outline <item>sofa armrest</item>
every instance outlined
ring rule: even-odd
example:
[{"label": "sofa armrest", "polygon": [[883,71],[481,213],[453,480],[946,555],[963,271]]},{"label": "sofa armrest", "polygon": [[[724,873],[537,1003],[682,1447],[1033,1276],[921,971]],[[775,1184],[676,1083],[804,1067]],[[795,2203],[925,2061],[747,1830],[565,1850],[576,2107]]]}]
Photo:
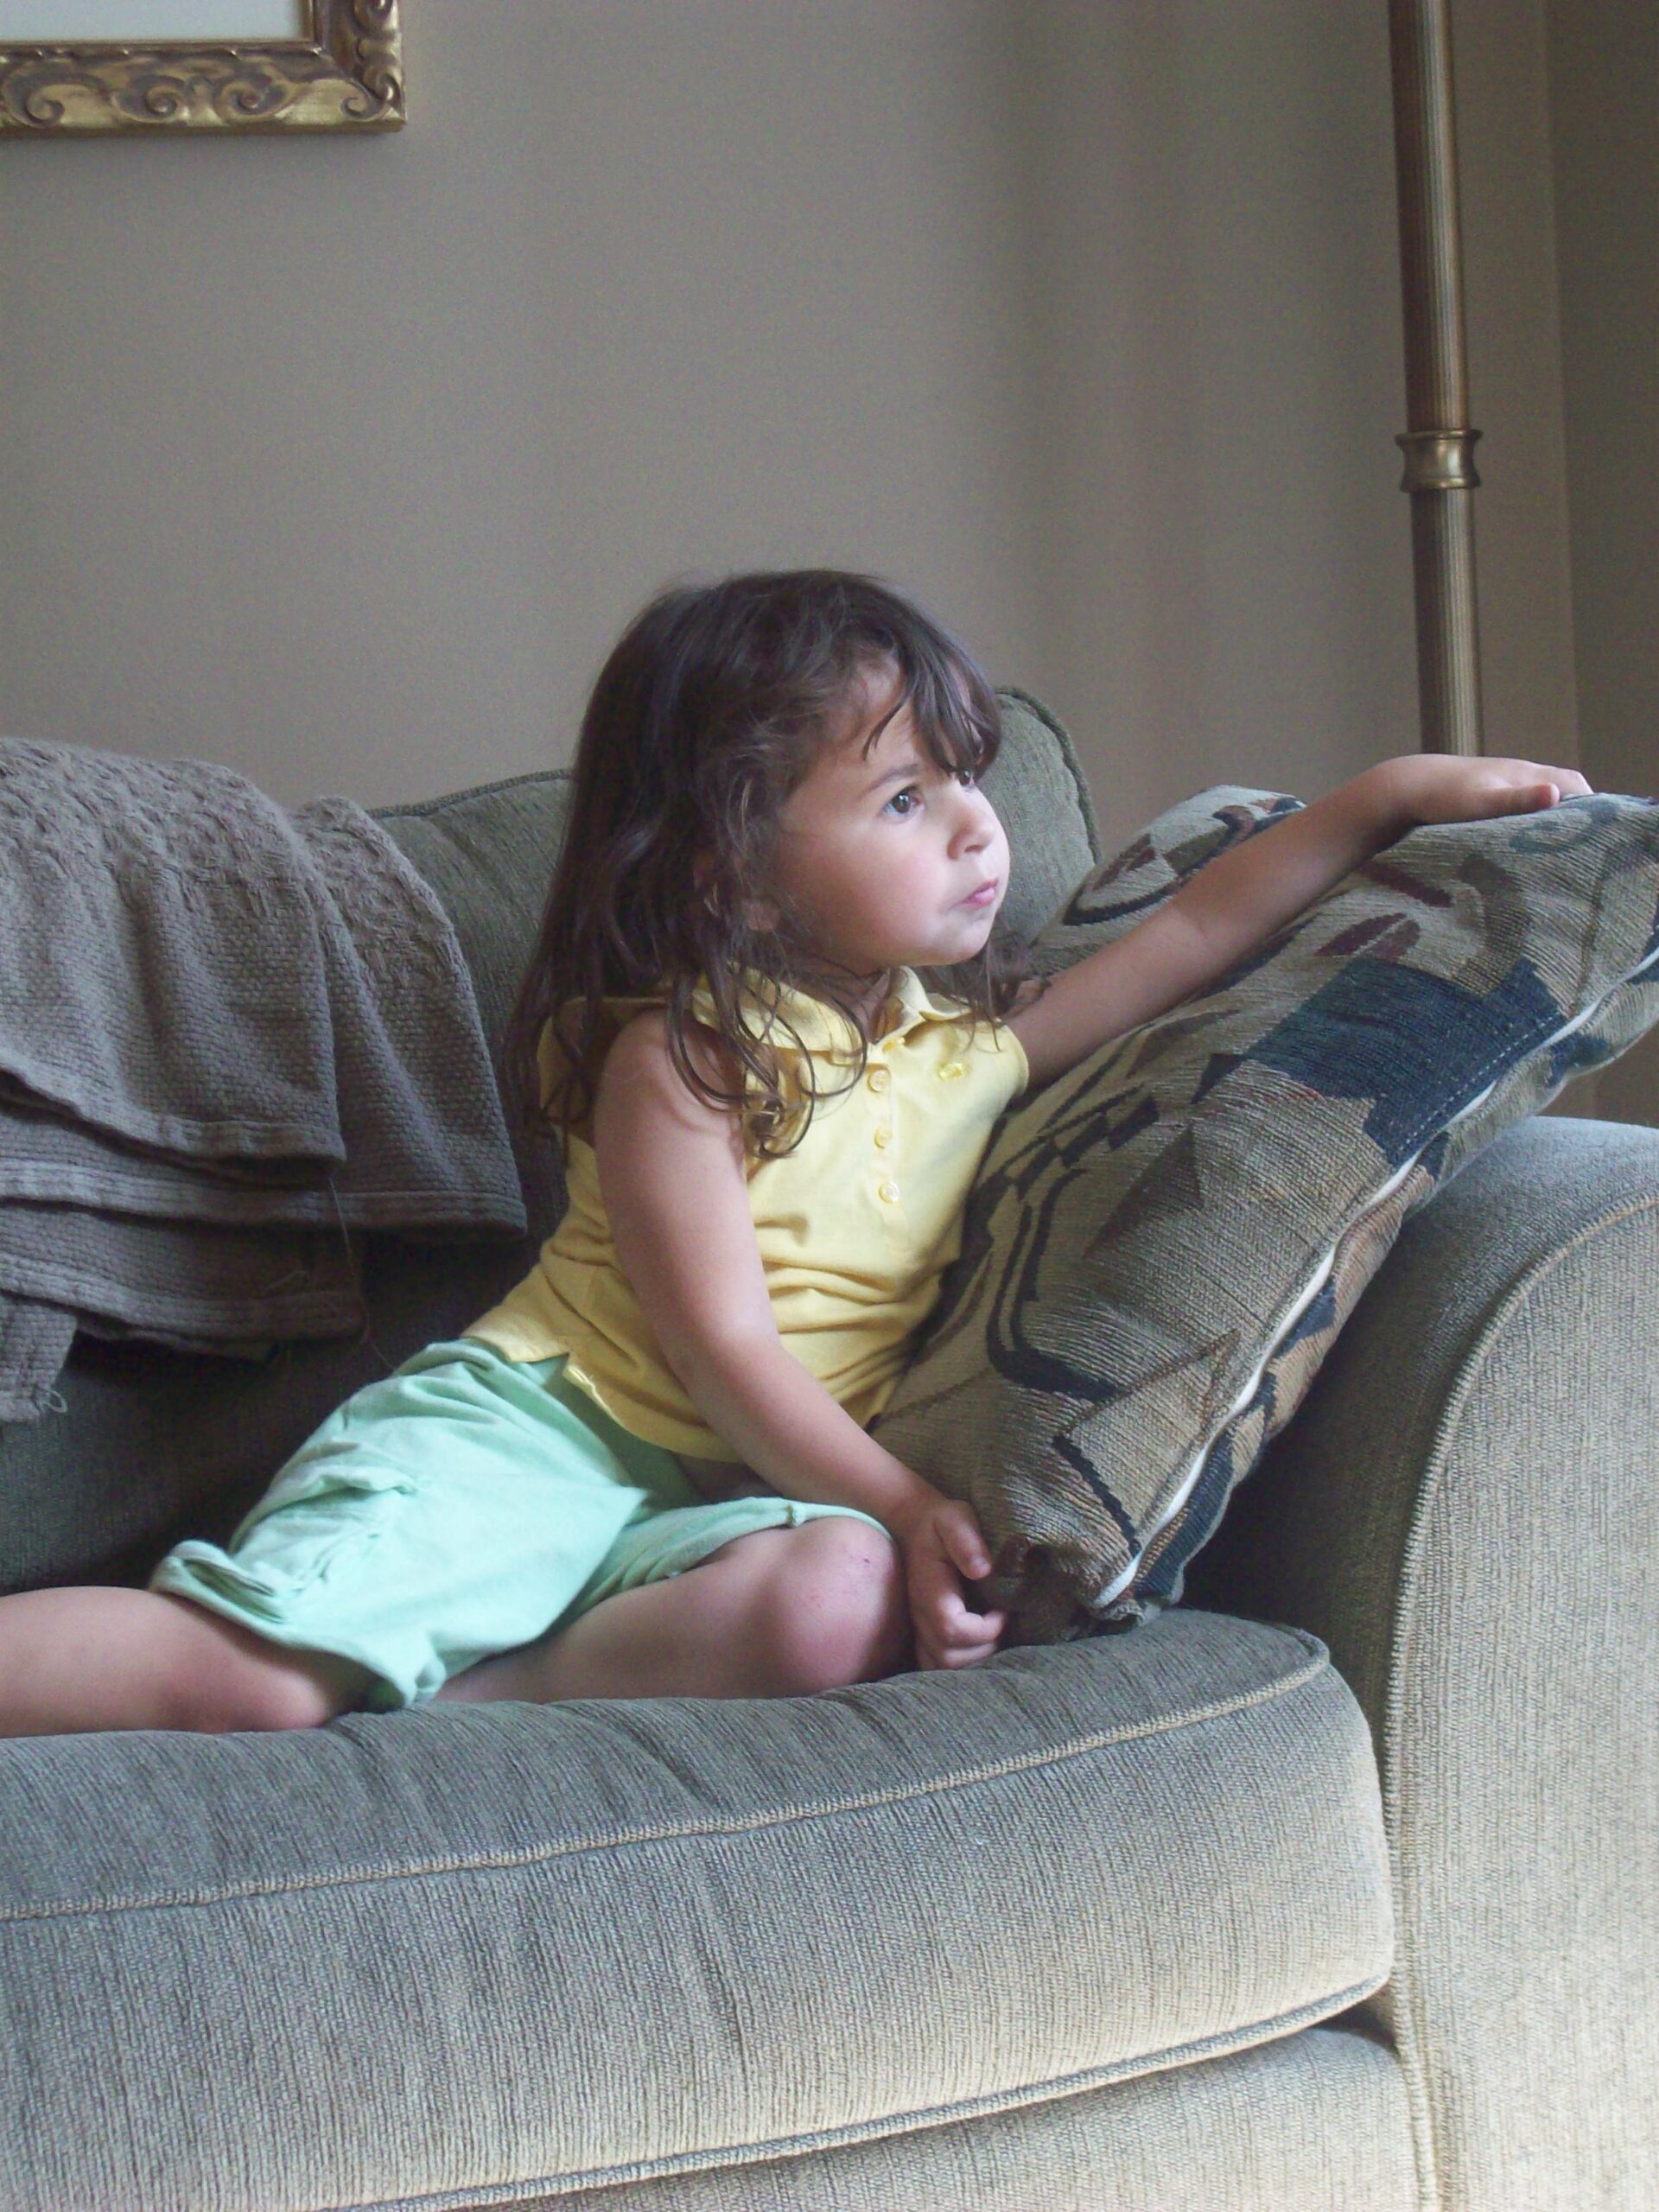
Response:
[{"label": "sofa armrest", "polygon": [[1370,2008],[1396,2042],[1412,2085],[1427,2201],[1472,2212],[1643,2205],[1659,2201],[1659,2027],[1650,1999],[1659,1969],[1659,1130],[1549,1116],[1508,1131],[1414,1219],[1356,1311],[1301,1409],[1236,1504],[1190,1588],[1198,1603],[1305,1626],[1325,1640],[1369,1718],[1382,1773],[1395,1894],[1397,1948],[1393,1980]]}]

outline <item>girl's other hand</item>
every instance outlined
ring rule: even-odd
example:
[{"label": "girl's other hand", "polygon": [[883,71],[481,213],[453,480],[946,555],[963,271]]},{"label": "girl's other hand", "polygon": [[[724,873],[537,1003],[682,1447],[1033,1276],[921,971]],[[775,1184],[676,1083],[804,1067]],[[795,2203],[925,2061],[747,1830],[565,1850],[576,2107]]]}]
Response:
[{"label": "girl's other hand", "polygon": [[1376,777],[1403,829],[1421,823],[1463,821],[1547,810],[1565,798],[1589,794],[1592,787],[1578,771],[1523,760],[1422,753],[1388,760],[1370,773]]},{"label": "girl's other hand", "polygon": [[1005,1611],[974,1611],[966,1601],[963,1585],[988,1575],[993,1562],[971,1506],[928,1488],[890,1527],[901,1552],[915,1641],[916,1666],[922,1670],[963,1667],[981,1662],[994,1652],[1007,1619]]}]

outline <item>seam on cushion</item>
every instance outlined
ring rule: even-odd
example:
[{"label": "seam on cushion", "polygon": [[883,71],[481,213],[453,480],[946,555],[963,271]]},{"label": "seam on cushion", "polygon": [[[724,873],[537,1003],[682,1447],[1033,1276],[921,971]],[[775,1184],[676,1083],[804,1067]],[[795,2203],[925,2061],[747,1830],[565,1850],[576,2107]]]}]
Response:
[{"label": "seam on cushion", "polygon": [[1274,1630],[1293,1637],[1310,1652],[1303,1666],[1274,1681],[1181,1713],[1103,1731],[1063,1745],[910,1783],[770,1812],[642,1827],[509,1851],[440,1857],[305,1876],[264,1878],[206,1888],[0,1908],[0,1925],[137,1910],[201,1906],[240,1899],[461,1872],[493,1872],[537,1866],[592,1852],[701,1835],[735,1835],[807,1822],[957,1790],[1009,1775],[1057,1765],[1117,1745],[1202,1725],[1289,1695],[1330,1669],[1329,1655],[1322,1643],[1306,1631],[1287,1626]]},{"label": "seam on cushion", "polygon": [[1399,1590],[1395,1605],[1383,1716],[1382,1808],[1395,1891],[1400,1901],[1394,1977],[1402,2000],[1396,2012],[1396,2046],[1401,2056],[1425,2203],[1439,2204],[1440,2155],[1434,2107],[1428,2090],[1421,2037],[1412,1916],[1403,1909],[1408,1887],[1399,1834],[1402,1758],[1394,1751],[1403,1743],[1402,1730],[1408,1680],[1414,1669],[1418,1640],[1417,1599],[1429,1520],[1438,1506],[1469,1407],[1497,1345],[1517,1314],[1559,1267],[1584,1247],[1630,1221],[1659,1211],[1659,1196],[1651,1194],[1627,1202],[1583,1226],[1561,1245],[1528,1265],[1490,1313],[1458,1368],[1433,1432],[1402,1557]]},{"label": "seam on cushion", "polygon": [[1064,763],[1074,785],[1093,862],[1096,864],[1104,857],[1092,799],[1072,741],[1064,726],[1039,700],[1016,686],[997,686],[999,697],[1020,701],[1057,740]]},{"label": "seam on cushion", "polygon": [[531,772],[439,795],[427,801],[404,804],[371,811],[372,819],[382,822],[410,817],[426,817],[463,800],[536,783],[558,779],[569,781],[571,772],[568,767]]},{"label": "seam on cushion", "polygon": [[1007,2090],[819,2131],[632,2162],[627,2164],[409,2196],[313,2208],[311,2212],[465,2212],[493,2205],[524,2206],[533,2193],[556,2197],[582,2190],[738,2167],[939,2126],[1076,2095],[1124,2080],[1180,2068],[1289,2037],[1330,2018],[1376,1990],[1385,1977],[1376,1977],[1278,2015],[1180,2045]]}]

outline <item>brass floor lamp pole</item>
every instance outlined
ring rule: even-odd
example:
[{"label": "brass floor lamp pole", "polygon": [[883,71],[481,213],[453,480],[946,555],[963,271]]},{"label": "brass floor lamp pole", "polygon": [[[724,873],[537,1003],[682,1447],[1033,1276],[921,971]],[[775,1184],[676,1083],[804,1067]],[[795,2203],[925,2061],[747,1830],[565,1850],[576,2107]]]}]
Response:
[{"label": "brass floor lamp pole", "polygon": [[1479,481],[1471,456],[1478,432],[1469,427],[1463,287],[1449,0],[1389,0],[1407,380],[1408,430],[1396,440],[1406,454],[1402,488],[1410,495],[1421,745],[1423,750],[1478,755],[1483,748],[1472,497]]}]

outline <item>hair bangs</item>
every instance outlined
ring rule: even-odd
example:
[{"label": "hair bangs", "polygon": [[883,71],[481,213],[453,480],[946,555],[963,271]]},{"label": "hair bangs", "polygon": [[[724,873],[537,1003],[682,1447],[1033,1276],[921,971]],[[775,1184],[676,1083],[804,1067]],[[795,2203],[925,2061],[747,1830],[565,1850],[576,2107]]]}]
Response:
[{"label": "hair bangs", "polygon": [[951,651],[944,638],[923,632],[909,643],[911,651],[896,652],[903,689],[899,698],[870,737],[870,745],[893,715],[908,705],[918,739],[935,766],[946,772],[982,777],[995,761],[1001,744],[1001,723],[995,692],[977,666],[965,655]]}]

